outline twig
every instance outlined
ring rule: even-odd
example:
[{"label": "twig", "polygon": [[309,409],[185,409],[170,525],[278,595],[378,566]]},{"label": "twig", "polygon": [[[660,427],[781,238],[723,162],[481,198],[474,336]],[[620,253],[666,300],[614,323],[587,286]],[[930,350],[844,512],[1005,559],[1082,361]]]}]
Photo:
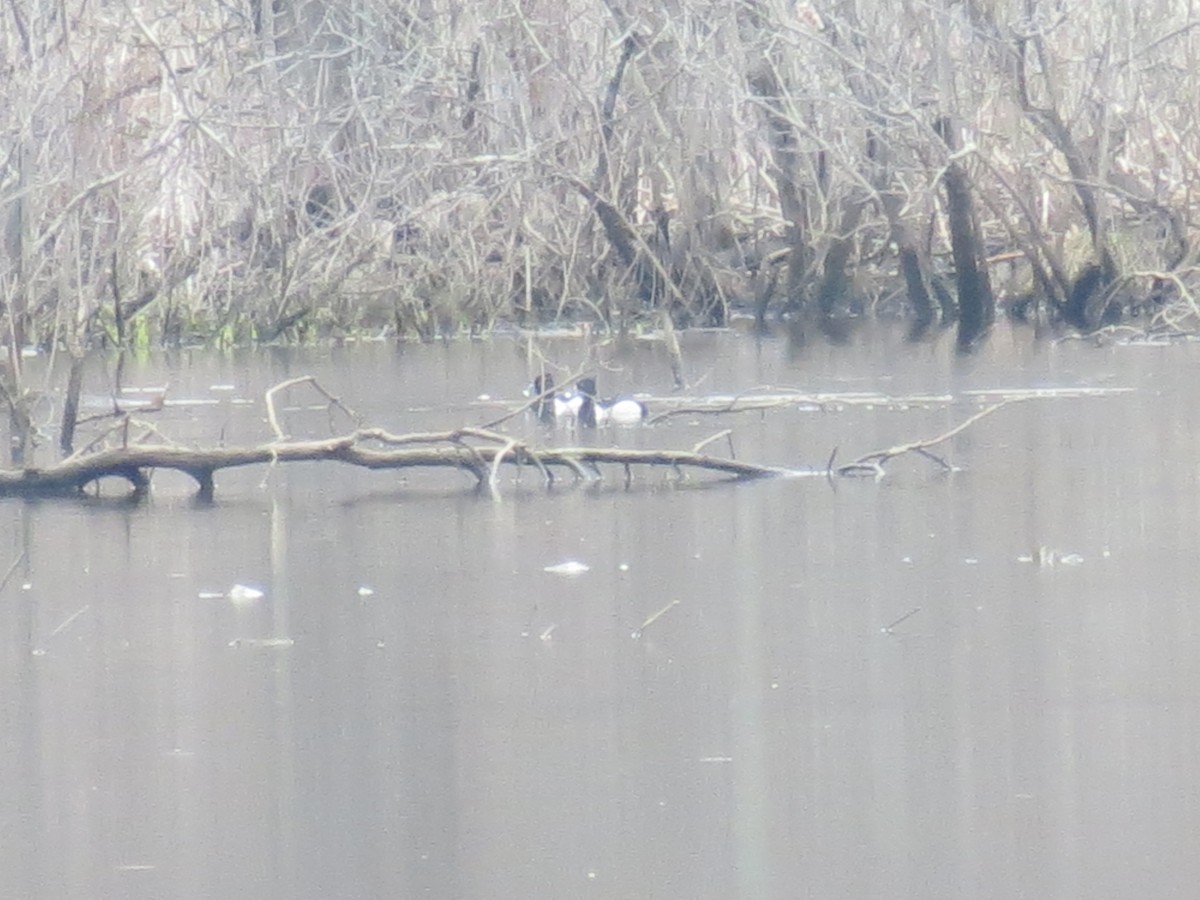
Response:
[{"label": "twig", "polygon": [[698,453],[706,446],[724,437],[732,435],[732,429],[725,429],[699,442],[692,447],[692,453]]},{"label": "twig", "polygon": [[896,627],[921,611],[921,607],[914,607],[904,614],[880,630],[884,633],[891,634]]},{"label": "twig", "polygon": [[73,622],[90,609],[90,604],[86,604],[79,609],[58,625],[50,634],[46,640],[53,638],[70,626]]},{"label": "twig", "polygon": [[650,616],[643,622],[641,626],[632,633],[632,638],[636,640],[642,636],[646,628],[647,628],[680,603],[680,600],[674,599],[666,605]]},{"label": "twig", "polygon": [[12,576],[25,558],[25,552],[23,549],[14,560],[2,578],[0,578],[0,593],[4,590]]}]

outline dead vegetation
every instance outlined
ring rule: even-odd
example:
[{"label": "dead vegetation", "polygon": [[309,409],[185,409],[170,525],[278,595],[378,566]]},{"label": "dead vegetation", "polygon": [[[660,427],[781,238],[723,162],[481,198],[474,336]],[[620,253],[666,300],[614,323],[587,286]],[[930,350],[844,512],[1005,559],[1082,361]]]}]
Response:
[{"label": "dead vegetation", "polygon": [[0,16],[0,58],[7,74],[0,161],[0,329],[6,356],[0,386],[14,436],[27,434],[31,393],[21,374],[28,347],[81,357],[89,348],[338,338],[366,331],[426,338],[582,319],[612,330],[654,328],[671,344],[676,327],[724,324],[733,310],[751,310],[763,328],[777,316],[842,337],[858,315],[877,309],[908,316],[914,335],[955,322],[963,351],[985,338],[998,308],[1039,328],[1130,329],[1155,339],[1194,334],[1200,326],[1194,234],[1200,183],[1200,24],[1190,6],[1159,0],[1069,6],[1048,0],[917,5],[891,0],[865,6],[800,0],[686,0],[668,5],[569,0],[322,3],[170,4],[156,0],[107,6],[73,0]]},{"label": "dead vegetation", "polygon": [[848,310],[882,305],[907,308],[917,327],[958,320],[971,339],[986,330],[996,299],[1018,316],[1091,327],[1137,315],[1157,328],[1195,328],[1192,229],[1200,168],[1200,76],[1189,62],[1200,54],[1200,24],[1183,5],[1161,2],[1068,7],[1043,0],[1003,3],[829,5],[805,0],[687,1],[670,5],[538,0],[518,5],[420,0],[342,4],[175,5],[150,1],[109,7],[74,2],[2,18],[0,40],[11,86],[0,124],[8,138],[0,185],[5,247],[0,282],[9,345],[271,340],[374,328],[425,336],[578,318],[674,325],[723,323],[732,307],[833,319]]}]

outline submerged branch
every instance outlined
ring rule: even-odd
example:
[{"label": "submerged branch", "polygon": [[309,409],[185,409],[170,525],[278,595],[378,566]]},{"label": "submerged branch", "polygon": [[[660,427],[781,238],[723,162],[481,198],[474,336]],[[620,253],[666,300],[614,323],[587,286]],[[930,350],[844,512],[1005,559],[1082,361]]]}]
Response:
[{"label": "submerged branch", "polygon": [[866,474],[882,477],[884,464],[893,458],[908,453],[917,453],[937,463],[948,470],[952,467],[942,459],[929,451],[929,449],[948,440],[964,431],[972,425],[1011,403],[1019,402],[1027,397],[1018,396],[1004,399],[977,412],[949,430],[934,437],[901,444],[866,454],[851,462],[832,469],[832,456],[830,461],[831,471],[836,474],[845,476]]}]

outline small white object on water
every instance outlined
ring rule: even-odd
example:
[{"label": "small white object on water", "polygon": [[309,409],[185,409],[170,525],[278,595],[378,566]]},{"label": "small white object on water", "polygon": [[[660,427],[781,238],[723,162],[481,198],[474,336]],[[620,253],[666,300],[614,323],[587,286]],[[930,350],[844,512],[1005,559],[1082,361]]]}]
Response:
[{"label": "small white object on water", "polygon": [[290,638],[236,638],[228,642],[229,647],[236,647],[288,648],[294,646],[294,639]]},{"label": "small white object on water", "polygon": [[492,399],[490,395],[486,393],[481,393],[483,394],[478,395],[477,400],[481,402],[486,402]]},{"label": "small white object on water", "polygon": [[228,592],[228,599],[235,603],[248,603],[256,601],[260,599],[264,596],[264,592],[260,589],[239,583],[234,585]]},{"label": "small white object on water", "polygon": [[357,589],[357,593],[359,597],[368,597],[374,595],[374,590],[368,586],[363,585]]},{"label": "small white object on water", "polygon": [[619,571],[624,572],[628,572],[630,568],[627,563],[621,563],[618,567]]},{"label": "small white object on water", "polygon": [[572,577],[580,575],[590,571],[590,567],[583,563],[573,560],[569,560],[558,564],[544,567],[543,571],[550,574]]}]

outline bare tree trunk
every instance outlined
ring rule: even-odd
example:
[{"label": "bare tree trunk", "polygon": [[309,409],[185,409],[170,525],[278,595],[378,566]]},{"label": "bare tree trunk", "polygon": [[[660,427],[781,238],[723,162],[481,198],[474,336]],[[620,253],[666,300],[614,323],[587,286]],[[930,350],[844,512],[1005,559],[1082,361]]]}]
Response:
[{"label": "bare tree trunk", "polygon": [[866,197],[849,200],[844,209],[838,233],[834,235],[824,258],[822,279],[817,290],[818,310],[823,318],[828,319],[835,313],[838,302],[844,300],[850,292],[850,278],[847,271],[848,263],[855,246],[855,234],[868,201]]},{"label": "bare tree trunk", "polygon": [[[1118,265],[1112,252],[1104,218],[1101,212],[1101,197],[1095,189],[1100,179],[1095,161],[1089,161],[1060,114],[1056,87],[1050,74],[1048,54],[1041,35],[1020,38],[1017,43],[1017,88],[1022,111],[1048,141],[1062,154],[1067,166],[1078,201],[1091,236],[1096,262],[1084,267],[1072,283],[1063,287],[1066,298],[1064,313],[1069,322],[1082,329],[1089,330],[1098,325],[1106,304],[1108,288],[1118,277]],[[1048,106],[1037,106],[1031,99],[1027,69],[1027,56],[1031,46],[1041,68]]]},{"label": "bare tree trunk", "polygon": [[73,451],[74,436],[78,420],[78,414],[84,364],[84,356],[77,350],[72,350],[71,361],[61,423],[59,441],[60,451],[64,457],[69,457]]},{"label": "bare tree trunk", "polygon": [[946,166],[943,181],[946,192],[948,222],[951,235],[951,246],[956,274],[959,314],[958,346],[962,351],[974,345],[994,322],[995,303],[986,266],[984,250],[975,216],[970,179],[964,167],[953,156],[959,148],[957,131],[950,117],[942,117],[937,124],[937,131],[952,153],[952,157]]},{"label": "bare tree trunk", "polygon": [[868,137],[868,157],[873,161],[875,168],[873,180],[879,196],[880,206],[888,225],[889,236],[897,248],[900,269],[908,299],[915,316],[909,337],[917,338],[929,329],[937,319],[937,310],[928,286],[932,276],[928,255],[919,246],[911,229],[904,219],[903,213],[905,198],[896,183],[892,168],[892,151],[885,132],[878,138]]},{"label": "bare tree trunk", "polygon": [[775,178],[781,213],[787,223],[788,273],[786,288],[788,307],[799,309],[804,307],[803,289],[813,258],[806,198],[801,186],[799,136],[787,109],[788,92],[778,76],[779,52],[771,40],[772,28],[762,8],[761,0],[747,0],[738,7],[738,22],[744,44],[751,49],[767,44],[761,56],[750,63],[746,76],[751,93],[758,98],[767,129],[769,145],[775,170]]}]

